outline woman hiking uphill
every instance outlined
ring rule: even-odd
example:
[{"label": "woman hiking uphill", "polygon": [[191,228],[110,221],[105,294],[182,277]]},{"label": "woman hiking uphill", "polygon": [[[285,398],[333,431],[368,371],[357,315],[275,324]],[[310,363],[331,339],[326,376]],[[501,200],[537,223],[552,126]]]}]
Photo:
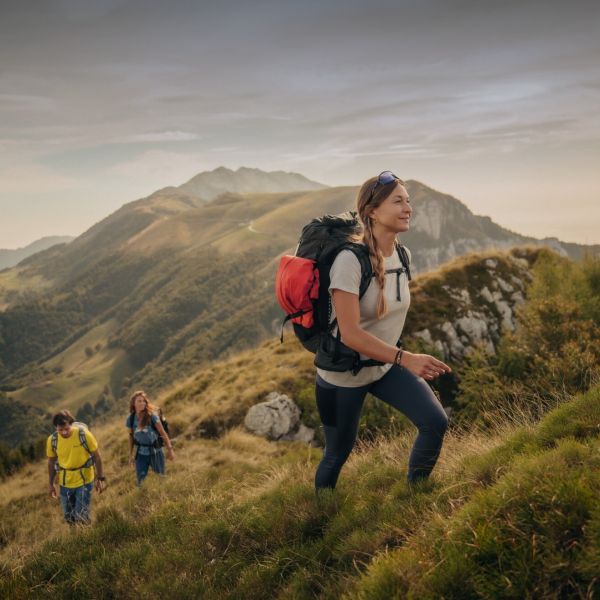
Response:
[{"label": "woman hiking uphill", "polygon": [[174,459],[172,443],[162,424],[157,412],[157,408],[151,404],[145,392],[138,390],[132,395],[130,401],[130,413],[126,421],[126,426],[129,431],[129,465],[135,462],[137,485],[139,486],[147,475],[150,467],[156,473],[164,475],[166,470],[164,454],[159,442],[160,435],[167,450],[167,455],[170,460]]},{"label": "woman hiking uphill", "polygon": [[[316,490],[335,487],[339,474],[354,445],[364,398],[368,392],[405,414],[419,430],[409,458],[407,479],[410,484],[428,477],[438,458],[447,426],[447,415],[425,380],[432,380],[451,368],[432,356],[400,350],[396,345],[401,335],[410,301],[407,274],[398,270],[402,267],[395,236],[408,230],[412,210],[404,182],[388,170],[376,177],[371,178],[362,185],[357,198],[357,210],[362,226],[362,233],[355,241],[366,245],[373,267],[374,275],[364,295],[359,299],[361,268],[359,260],[353,251],[345,248],[337,255],[331,267],[329,291],[332,299],[331,324],[336,317],[343,344],[360,353],[360,359],[384,362],[381,366],[364,366],[357,374],[317,369],[316,397],[319,414],[324,427],[326,444],[323,458],[317,469],[315,479]],[[386,275],[386,271],[395,269],[394,274]]]}]

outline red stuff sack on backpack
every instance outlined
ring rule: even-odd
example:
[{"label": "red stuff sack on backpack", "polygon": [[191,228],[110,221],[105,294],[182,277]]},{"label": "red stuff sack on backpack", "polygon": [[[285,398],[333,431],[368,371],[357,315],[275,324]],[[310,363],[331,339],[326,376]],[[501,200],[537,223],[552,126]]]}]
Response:
[{"label": "red stuff sack on backpack", "polygon": [[311,328],[314,324],[314,303],[319,297],[319,271],[314,260],[303,258],[297,256],[283,255],[280,260],[275,283],[277,298],[281,307],[287,313],[284,323],[289,320],[306,328]]}]

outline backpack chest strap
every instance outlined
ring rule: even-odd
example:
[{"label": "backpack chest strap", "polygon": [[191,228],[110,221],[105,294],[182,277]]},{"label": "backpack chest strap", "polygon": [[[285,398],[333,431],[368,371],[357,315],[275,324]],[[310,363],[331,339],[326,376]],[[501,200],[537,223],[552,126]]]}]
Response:
[{"label": "backpack chest strap", "polygon": [[63,484],[62,482],[63,487],[66,486],[66,477],[67,471],[79,471],[82,480],[85,485],[85,478],[83,473],[83,469],[87,468],[91,468],[94,464],[94,460],[91,455],[84,464],[79,467],[73,468],[67,468],[62,466],[58,463],[56,463],[56,471],[62,471],[63,475],[62,478]]},{"label": "backpack chest strap", "polygon": [[400,275],[408,271],[403,267],[398,267],[400,268],[386,270],[384,274],[396,274],[396,299],[401,302],[400,285]]}]

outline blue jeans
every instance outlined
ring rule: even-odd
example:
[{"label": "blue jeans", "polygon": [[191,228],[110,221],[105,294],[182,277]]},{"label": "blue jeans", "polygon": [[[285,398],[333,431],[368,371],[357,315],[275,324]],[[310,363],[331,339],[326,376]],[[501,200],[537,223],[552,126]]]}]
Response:
[{"label": "blue jeans", "polygon": [[60,486],[60,499],[64,514],[65,520],[70,526],[78,523],[86,524],[90,524],[90,512],[91,498],[93,483],[89,483],[76,488],[69,488]]},{"label": "blue jeans", "polygon": [[316,471],[315,488],[334,488],[343,465],[346,461],[355,443],[364,398],[368,392],[405,414],[419,430],[409,458],[407,479],[411,483],[428,477],[438,458],[449,419],[440,403],[424,379],[416,376],[406,369],[393,365],[382,378],[375,382],[361,387],[343,387],[330,384],[317,375],[316,390],[317,407],[324,427],[326,444],[323,458]]},{"label": "blue jeans", "polygon": [[164,475],[166,470],[164,453],[162,449],[151,449],[151,451],[148,455],[138,452],[135,460],[137,483],[139,486],[147,476],[150,466],[155,473]]}]

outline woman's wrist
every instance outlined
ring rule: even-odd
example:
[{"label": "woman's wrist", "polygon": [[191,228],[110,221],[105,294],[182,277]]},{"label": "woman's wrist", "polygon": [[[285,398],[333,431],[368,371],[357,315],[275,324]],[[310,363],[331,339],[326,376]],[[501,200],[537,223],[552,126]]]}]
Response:
[{"label": "woman's wrist", "polygon": [[406,365],[406,361],[407,357],[411,355],[411,353],[405,350],[403,350],[400,357],[398,364],[400,366],[405,367]]},{"label": "woman's wrist", "polygon": [[399,366],[405,366],[407,357],[413,354],[408,351],[401,348],[396,348],[395,353],[393,358],[390,362]]},{"label": "woman's wrist", "polygon": [[403,351],[402,349],[398,349],[395,356],[394,360],[394,364],[400,367]]}]

